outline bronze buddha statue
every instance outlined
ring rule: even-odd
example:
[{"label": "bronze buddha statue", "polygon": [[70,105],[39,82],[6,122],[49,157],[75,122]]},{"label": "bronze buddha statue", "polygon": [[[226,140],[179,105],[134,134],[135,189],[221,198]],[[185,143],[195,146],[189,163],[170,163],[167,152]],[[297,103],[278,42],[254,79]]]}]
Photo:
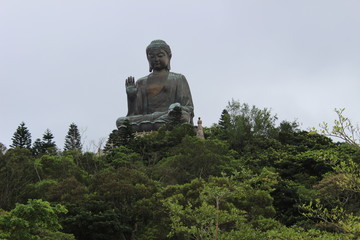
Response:
[{"label": "bronze buddha statue", "polygon": [[128,113],[126,117],[121,117],[117,119],[116,124],[119,129],[124,126],[123,123],[127,118],[134,130],[138,132],[143,131],[148,131],[157,130],[160,126],[169,122],[171,113],[175,107],[181,107],[181,117],[184,123],[193,124],[194,109],[190,89],[186,78],[181,74],[170,72],[170,61],[172,56],[170,47],[162,40],[155,40],[150,43],[146,50],[150,74],[135,81],[134,77],[128,77],[125,81],[128,105]]}]

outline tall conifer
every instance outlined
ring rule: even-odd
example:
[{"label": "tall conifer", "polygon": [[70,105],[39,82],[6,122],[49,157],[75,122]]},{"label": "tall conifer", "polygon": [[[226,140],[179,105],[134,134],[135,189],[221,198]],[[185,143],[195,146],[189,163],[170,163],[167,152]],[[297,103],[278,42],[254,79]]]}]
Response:
[{"label": "tall conifer", "polygon": [[18,127],[12,138],[12,145],[9,146],[12,148],[17,148],[15,147],[26,148],[31,149],[31,135],[24,122],[22,122]]},{"label": "tall conifer", "polygon": [[123,124],[123,125],[124,126],[119,129],[113,130],[110,134],[107,142],[104,148],[104,152],[108,152],[112,149],[116,148],[123,145],[123,146],[127,146],[134,138],[134,133],[130,123],[128,119],[126,119]]},{"label": "tall conifer", "polygon": [[45,133],[44,133],[41,141],[39,138],[35,140],[32,150],[34,155],[43,154],[55,154],[56,152],[56,145],[54,141],[53,140],[54,136],[53,135],[49,129],[46,129]]},{"label": "tall conifer", "polygon": [[222,112],[219,122],[219,126],[223,129],[228,129],[230,126],[231,125],[230,116],[227,110],[225,108]]},{"label": "tall conifer", "polygon": [[43,144],[40,139],[41,138],[38,138],[34,141],[32,149],[33,155],[38,156],[36,155],[42,154],[44,153]]},{"label": "tall conifer", "polygon": [[56,145],[54,141],[53,142],[54,137],[50,130],[48,129],[46,129],[45,133],[43,135],[42,142],[43,140],[44,149],[55,148],[56,148]]},{"label": "tall conifer", "polygon": [[78,128],[76,124],[72,123],[69,127],[68,133],[67,134],[65,138],[65,141],[64,150],[77,150],[81,151],[82,150],[81,137]]}]

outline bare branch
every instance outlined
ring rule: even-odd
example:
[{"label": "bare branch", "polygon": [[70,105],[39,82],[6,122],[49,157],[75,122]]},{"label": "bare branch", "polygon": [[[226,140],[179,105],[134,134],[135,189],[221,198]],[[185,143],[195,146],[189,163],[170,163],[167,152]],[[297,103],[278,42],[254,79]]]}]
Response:
[{"label": "bare branch", "polygon": [[345,107],[340,109],[335,109],[338,119],[334,120],[334,124],[331,129],[328,124],[329,123],[323,122],[325,123],[320,124],[320,129],[321,127],[320,133],[330,137],[334,137],[339,138],[360,150],[360,129],[358,123],[356,126],[352,124],[351,120],[344,116],[343,113],[345,111]]}]

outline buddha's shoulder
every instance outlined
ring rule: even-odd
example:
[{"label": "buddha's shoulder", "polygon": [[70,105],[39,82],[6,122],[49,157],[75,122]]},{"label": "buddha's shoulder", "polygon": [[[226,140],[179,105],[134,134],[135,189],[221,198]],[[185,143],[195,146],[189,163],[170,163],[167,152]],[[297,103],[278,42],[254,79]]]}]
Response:
[{"label": "buddha's shoulder", "polygon": [[137,82],[138,87],[140,85],[144,85],[146,83],[148,76],[144,76],[144,77],[138,79]]},{"label": "buddha's shoulder", "polygon": [[184,75],[179,73],[169,72],[169,79],[173,79],[176,80],[181,79],[185,79],[185,76]]}]

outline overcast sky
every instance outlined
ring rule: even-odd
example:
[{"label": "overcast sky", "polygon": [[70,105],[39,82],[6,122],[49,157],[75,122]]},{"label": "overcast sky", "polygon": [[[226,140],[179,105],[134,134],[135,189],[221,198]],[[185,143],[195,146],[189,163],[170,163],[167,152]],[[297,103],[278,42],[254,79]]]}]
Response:
[{"label": "overcast sky", "polygon": [[191,0],[141,0],[136,1],[104,0],[0,0],[0,101],[1,105],[0,130],[0,141],[9,147],[13,133],[23,120],[32,134],[32,139],[41,138],[47,127],[54,134],[57,145],[62,148],[69,125],[73,122],[79,126],[88,151],[92,141],[97,143],[114,129],[116,119],[127,114],[127,106],[124,82],[129,75],[138,78],[148,75],[148,65],[145,53],[146,46],[154,39],[163,39],[170,45],[173,55],[171,63],[172,71],[184,74],[189,82],[195,107],[195,118],[202,117],[204,126],[210,126],[218,121],[222,111],[231,99],[262,108],[269,108],[281,120],[297,120],[305,130],[324,121],[331,122],[337,117],[333,108],[346,108],[345,114],[355,122],[360,122],[359,104],[360,100],[360,0],[303,0],[299,1],[279,0],[235,0],[231,1]]}]

